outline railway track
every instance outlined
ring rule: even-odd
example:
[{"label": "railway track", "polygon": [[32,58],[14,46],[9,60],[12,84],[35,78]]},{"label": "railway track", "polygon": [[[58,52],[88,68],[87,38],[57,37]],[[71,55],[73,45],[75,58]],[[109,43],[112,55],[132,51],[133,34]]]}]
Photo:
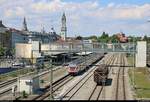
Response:
[{"label": "railway track", "polygon": [[126,92],[125,79],[125,66],[124,68],[125,64],[125,61],[124,56],[122,60],[123,66],[123,72],[121,73],[123,73],[122,77],[123,81],[123,96],[124,98],[122,99],[126,100]]},{"label": "railway track", "polygon": [[117,77],[117,81],[116,90],[115,99],[118,100],[126,100],[126,93],[125,80],[125,76],[124,78],[125,72],[125,67],[124,69],[125,63],[124,56],[122,56],[124,55],[120,56],[120,61],[121,67],[119,67]]},{"label": "railway track", "polygon": [[1,83],[0,84],[0,90],[4,87],[5,87],[11,84],[16,82],[17,80],[17,78],[11,80]]},{"label": "railway track", "polygon": [[[12,87],[13,85],[12,84],[16,85],[14,84],[17,83],[17,79],[19,78],[13,78],[13,79],[3,82],[0,83],[0,96],[2,97],[3,96],[11,93]],[[44,72],[40,74],[39,73],[39,77],[43,77],[42,76],[49,73],[49,71],[46,71]],[[56,71],[60,69],[61,68],[55,68],[52,70]],[[30,74],[35,73],[33,72],[29,73],[26,75]],[[23,75],[19,77],[24,77],[25,75]],[[3,89],[7,88],[6,89],[6,90]]]},{"label": "railway track", "polygon": [[[4,91],[0,91],[0,97],[1,97],[10,93],[11,93],[12,88],[10,86],[10,83],[12,87],[13,85],[11,84],[15,84],[17,81],[16,77],[15,79],[10,80],[2,83],[0,83],[0,90],[2,90]],[[6,88],[8,89],[4,90],[2,89],[5,89]],[[6,87],[10,87],[9,88],[8,88]]]},{"label": "railway track", "polygon": [[[89,100],[99,100],[100,99],[100,95],[101,95],[103,90],[105,87],[105,83],[103,83],[102,86],[100,86],[96,84],[95,87],[92,92],[88,99]],[[114,55],[112,55],[110,59],[109,57],[109,60],[107,64],[107,65],[111,65],[114,64],[115,59],[116,59]],[[109,68],[109,74],[110,72],[112,67]]]},{"label": "railway track", "polygon": [[[64,86],[64,85],[71,81],[74,77],[71,77],[71,76],[67,78],[65,78],[64,79],[62,78],[62,79],[60,79],[59,81],[56,82],[56,83],[54,83],[52,87],[53,87],[53,91],[52,91],[53,93],[55,92]],[[41,95],[40,95],[32,100],[43,100],[46,99],[50,95],[50,92],[48,92],[50,89],[49,89],[51,87],[49,86],[46,88],[47,89],[47,92]],[[68,80],[67,82],[66,80]],[[84,62],[83,62],[84,63]],[[71,77],[71,78],[70,77]]]},{"label": "railway track", "polygon": [[[86,82],[87,84],[87,82],[93,75],[94,69],[95,71],[96,66],[94,66],[94,68],[85,76],[79,81],[77,82],[79,83],[77,83],[66,93],[65,94],[63,97],[64,97],[64,100],[72,100],[73,98],[77,93],[85,84]],[[98,86],[96,85],[95,89],[94,89],[97,93],[96,89],[97,91],[97,88],[100,90],[98,94],[98,98],[100,96],[103,88],[99,88],[102,86]],[[111,60],[112,60],[113,57],[112,56],[108,59]],[[108,65],[109,60],[107,63]],[[67,99],[68,94],[69,96]],[[94,93],[95,92],[91,93],[94,94]],[[99,62],[98,64],[100,64]]]},{"label": "railway track", "polygon": [[10,87],[9,89],[5,90],[2,92],[0,92],[0,97],[10,94],[12,89]]},{"label": "railway track", "polygon": [[[15,84],[16,83],[18,78],[14,78],[14,79],[3,82],[0,83],[0,90],[3,90],[1,91],[0,92],[0,96],[4,96],[6,93],[11,92],[11,87],[10,86],[11,84]],[[36,76],[42,77],[44,75],[49,73],[51,71],[47,70],[49,71],[42,72],[42,73],[38,75]],[[62,68],[61,67],[53,69],[55,71],[59,70],[60,69]],[[7,87],[9,88],[3,91],[4,87],[5,88]],[[19,77],[24,77],[25,75],[21,76]],[[32,71],[32,73],[33,73],[33,72]]]},{"label": "railway track", "polygon": [[[53,93],[58,90],[62,87],[67,83],[71,81],[73,78],[73,77],[68,74],[68,75],[60,79],[52,84],[53,86],[52,85],[53,89],[52,87],[53,91],[52,90]],[[33,100],[43,100],[49,96],[50,94],[50,87],[52,86],[47,86],[46,88],[46,92],[32,99]]]}]

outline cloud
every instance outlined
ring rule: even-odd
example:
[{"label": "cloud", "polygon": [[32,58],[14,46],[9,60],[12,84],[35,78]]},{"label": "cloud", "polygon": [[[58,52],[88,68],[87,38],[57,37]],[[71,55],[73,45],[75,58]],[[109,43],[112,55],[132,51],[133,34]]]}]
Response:
[{"label": "cloud", "polygon": [[21,7],[16,7],[12,9],[6,9],[4,12],[4,16],[9,18],[10,17],[24,16],[25,14],[25,12],[23,8]]},{"label": "cloud", "polygon": [[[109,3],[105,6],[99,3],[99,0],[87,0],[83,2],[76,2],[69,0],[71,1],[55,0],[19,0],[0,0],[0,17],[6,21],[9,19],[9,21],[14,19],[17,20],[17,18],[23,18],[23,16],[26,16],[28,23],[29,28],[36,30],[37,29],[41,28],[41,24],[42,25],[46,26],[44,27],[49,30],[52,24],[51,20],[54,20],[53,24],[55,27],[56,31],[60,32],[62,11],[65,11],[67,18],[67,24],[69,35],[77,33],[75,32],[84,33],[99,33],[99,31],[106,30],[113,32],[118,30],[118,31],[123,28],[132,32],[130,28],[134,27],[134,26],[138,27],[137,31],[142,32],[149,32],[149,31],[146,26],[148,25],[142,23],[142,27],[140,22],[138,22],[146,19],[150,17],[150,4],[137,5],[135,4],[118,4],[111,2]],[[18,19],[18,21],[19,22],[14,24],[14,26],[18,26],[19,27],[18,23],[21,24],[23,22]],[[139,29],[140,26],[142,30]],[[13,24],[9,24],[9,25],[13,25]],[[123,22],[128,22],[126,23]],[[36,29],[35,27],[36,24]]]},{"label": "cloud", "polygon": [[115,3],[110,3],[106,6],[109,8],[111,8],[115,6]]},{"label": "cloud", "polygon": [[150,8],[150,4],[144,4],[146,5],[139,6],[135,6],[126,8],[122,8],[118,9],[114,12],[114,16],[115,18],[130,19],[142,19],[142,18],[150,16],[150,12],[149,14]]},{"label": "cloud", "polygon": [[40,1],[42,2],[33,3],[31,6],[31,8],[35,10],[36,12],[40,12],[45,11],[55,12],[61,9],[62,9],[62,8],[64,4],[59,0],[55,0],[51,2]]},{"label": "cloud", "polygon": [[97,18],[106,19],[112,19],[110,20],[117,19],[123,19],[121,20],[128,19],[141,19],[147,17],[149,17],[150,15],[149,10],[150,12],[150,4],[145,4],[141,6],[133,5],[135,6],[128,6],[122,5],[116,6],[115,7],[113,3],[109,3],[111,4],[108,4],[108,6],[104,8],[100,8],[90,13],[89,16],[93,16]]}]

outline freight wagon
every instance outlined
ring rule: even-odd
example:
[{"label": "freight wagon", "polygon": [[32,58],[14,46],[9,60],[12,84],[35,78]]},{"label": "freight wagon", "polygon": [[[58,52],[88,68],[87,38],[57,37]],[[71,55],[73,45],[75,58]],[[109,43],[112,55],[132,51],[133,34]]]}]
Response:
[{"label": "freight wagon", "polygon": [[101,64],[101,66],[100,64],[94,72],[94,82],[98,83],[96,84],[98,85],[102,85],[102,81],[103,82],[105,83],[107,80],[109,71],[107,66],[105,64]]}]

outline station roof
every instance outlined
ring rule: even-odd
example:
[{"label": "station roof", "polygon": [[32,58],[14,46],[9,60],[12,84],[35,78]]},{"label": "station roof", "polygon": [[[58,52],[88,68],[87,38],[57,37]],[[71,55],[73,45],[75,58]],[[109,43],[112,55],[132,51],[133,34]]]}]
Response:
[{"label": "station roof", "polygon": [[80,52],[76,54],[80,55],[87,55],[93,53],[91,52]]}]

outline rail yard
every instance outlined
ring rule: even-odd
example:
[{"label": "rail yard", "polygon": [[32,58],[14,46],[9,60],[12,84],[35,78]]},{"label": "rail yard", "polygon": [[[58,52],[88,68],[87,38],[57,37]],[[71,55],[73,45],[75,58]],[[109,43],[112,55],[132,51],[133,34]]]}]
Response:
[{"label": "rail yard", "polygon": [[[134,99],[129,82],[128,75],[127,71],[129,67],[127,67],[128,65],[126,54],[124,53],[117,54],[117,53],[102,54],[98,53],[99,54],[91,54],[86,57],[89,60],[83,60],[79,62],[80,59],[75,60],[75,61],[69,63],[68,66],[60,66],[54,69],[53,72],[53,83],[51,87],[49,81],[50,73],[50,71],[46,71],[39,74],[38,75],[40,79],[45,81],[44,85],[41,82],[40,86],[42,89],[40,94],[36,94],[30,95],[26,98],[18,98],[21,100],[48,100],[50,97],[50,92],[52,86],[52,90],[52,96],[54,100],[113,100],[134,100]],[[10,84],[13,86],[13,85],[17,85],[17,79],[12,79],[14,80],[7,81],[0,84],[1,92],[0,99],[3,100],[10,100],[13,98],[12,94],[12,90]],[[74,74],[70,73],[70,68],[74,69],[78,69],[79,73]],[[103,73],[99,73],[98,71],[102,69],[106,69],[107,67],[107,72]],[[74,66],[76,61],[76,66],[72,68],[73,64],[74,64]],[[79,68],[83,68],[82,69],[82,71],[79,71]],[[17,94],[16,95],[16,97],[20,97]]]},{"label": "rail yard", "polygon": [[130,100],[141,101],[150,101],[150,31],[149,27],[150,19],[150,0],[0,0],[0,76],[0,101],[37,101],[64,101],[83,100],[90,101],[94,100],[97,101],[101,100],[120,101],[126,101]]},{"label": "rail yard", "polygon": [[[116,44],[112,45],[108,44],[107,46],[103,45],[104,50],[98,49],[94,49],[89,51],[89,49],[84,49],[84,51],[71,51],[69,48],[69,53],[63,54],[60,49],[60,54],[56,54],[49,56],[41,57],[45,59],[38,58],[37,63],[31,64],[30,67],[26,67],[21,68],[21,67],[14,71],[15,73],[11,73],[11,77],[10,75],[6,73],[9,80],[3,81],[1,77],[0,88],[0,100],[137,100],[145,98],[144,99],[149,99],[149,92],[144,89],[149,89],[149,69],[144,66],[149,65],[149,58],[148,51],[150,50],[145,50],[147,46],[145,42],[138,42],[136,46],[138,49],[132,47],[135,45],[127,44]],[[17,72],[21,72],[22,70],[27,72],[26,73],[22,72],[22,74]],[[62,60],[61,64],[56,64]],[[109,46],[109,50],[105,49]],[[31,71],[25,71],[29,69]],[[63,57],[59,57],[61,56],[66,55]],[[146,94],[141,94],[144,92]],[[146,83],[146,85],[143,84]]]}]

